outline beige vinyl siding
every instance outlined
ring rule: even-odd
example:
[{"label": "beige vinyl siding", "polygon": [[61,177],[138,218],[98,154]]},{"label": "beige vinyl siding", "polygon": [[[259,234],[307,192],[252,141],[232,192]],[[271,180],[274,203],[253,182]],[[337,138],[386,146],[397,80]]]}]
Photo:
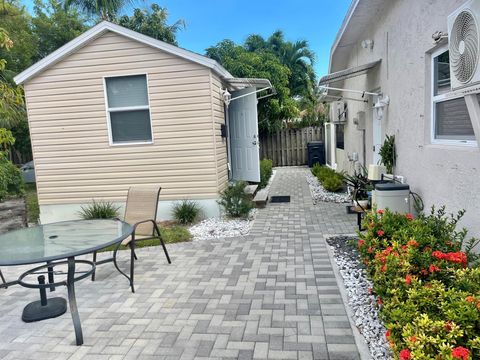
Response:
[{"label": "beige vinyl siding", "polygon": [[[32,143],[34,153],[39,201],[40,205],[78,203],[89,202],[92,198],[123,202],[129,186],[143,184],[161,184],[161,200],[192,199],[211,199],[217,197],[217,182],[212,122],[212,100],[210,88],[210,69],[111,32],[108,32],[27,82],[25,86]],[[154,144],[148,145],[109,146],[103,80],[104,76],[144,74],[148,75],[148,87]]]},{"label": "beige vinyl siding", "polygon": [[221,137],[221,125],[226,123],[225,122],[224,103],[221,95],[222,93],[222,83],[218,76],[212,73],[212,90],[211,94],[212,98],[212,108],[214,121],[216,153],[217,171],[219,192],[221,191],[226,187],[228,180],[228,169],[227,165],[228,161],[227,156],[227,146],[226,139]]}]

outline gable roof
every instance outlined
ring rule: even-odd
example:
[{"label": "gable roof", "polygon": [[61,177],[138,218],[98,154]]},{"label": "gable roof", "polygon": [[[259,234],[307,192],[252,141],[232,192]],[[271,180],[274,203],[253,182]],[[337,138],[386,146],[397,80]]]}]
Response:
[{"label": "gable roof", "polygon": [[218,74],[221,78],[228,79],[233,77],[227,70],[214,60],[207,57],[178,47],[153,38],[112,23],[107,21],[103,21],[69,42],[44,58],[31,66],[16,76],[14,80],[17,84],[21,84],[25,82],[56,63],[60,61],[98,37],[109,31],[116,33],[158,49],[204,66]]},{"label": "gable roof", "polygon": [[346,68],[349,57],[351,52],[359,43],[365,35],[365,31],[374,24],[379,23],[375,20],[383,17],[385,9],[392,5],[390,1],[380,0],[352,0],[351,4],[333,43],[331,49],[330,54],[329,73],[336,72]]}]

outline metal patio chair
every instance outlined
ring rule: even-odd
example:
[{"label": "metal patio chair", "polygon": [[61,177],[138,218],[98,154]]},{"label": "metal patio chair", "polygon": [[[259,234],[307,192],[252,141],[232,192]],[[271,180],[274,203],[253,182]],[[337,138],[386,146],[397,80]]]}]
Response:
[{"label": "metal patio chair", "polygon": [[[0,276],[1,280],[5,286],[7,284],[6,280],[1,270],[0,271]],[[7,286],[4,287],[7,288]]]},{"label": "metal patio chair", "polygon": [[[130,275],[129,279],[132,292],[135,292],[134,287],[134,264],[137,259],[135,251],[135,243],[141,241],[153,239],[159,239],[167,260],[170,265],[172,263],[170,258],[156,221],[158,202],[161,187],[157,186],[134,186],[129,188],[125,210],[124,221],[132,225],[134,228],[132,235],[122,241],[122,245],[130,247]],[[113,258],[99,261],[97,263],[97,252],[93,252],[93,263],[98,264],[113,261],[118,270],[123,273],[118,267],[116,261],[117,250],[114,250]],[[92,281],[95,281],[95,271],[92,274]]]}]

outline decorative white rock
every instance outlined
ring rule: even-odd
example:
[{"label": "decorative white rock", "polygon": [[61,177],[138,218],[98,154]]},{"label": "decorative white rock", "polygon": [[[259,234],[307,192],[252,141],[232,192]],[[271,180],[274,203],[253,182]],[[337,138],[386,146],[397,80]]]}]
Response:
[{"label": "decorative white rock", "polygon": [[334,249],[334,259],[338,267],[343,280],[349,301],[348,303],[354,315],[354,322],[360,332],[364,337],[368,345],[373,360],[386,360],[393,359],[385,334],[386,330],[383,323],[380,319],[375,296],[370,294],[370,290],[373,286],[372,282],[367,278],[365,271],[359,260],[357,251],[345,244],[350,240],[356,240],[356,238],[340,236],[327,239],[327,243]]},{"label": "decorative white rock", "polygon": [[351,202],[351,198],[349,194],[345,193],[335,193],[325,190],[316,177],[309,171],[306,174],[306,180],[309,185],[312,198],[314,204],[318,204],[320,202],[348,203]]}]

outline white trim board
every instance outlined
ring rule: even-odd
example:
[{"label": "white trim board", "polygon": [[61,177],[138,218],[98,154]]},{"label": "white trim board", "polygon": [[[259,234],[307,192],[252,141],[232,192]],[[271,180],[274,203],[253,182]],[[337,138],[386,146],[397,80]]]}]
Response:
[{"label": "white trim board", "polygon": [[228,79],[233,77],[229,72],[214,60],[209,58],[164,42],[125,28],[107,21],[103,21],[85,32],[17,75],[13,80],[19,85],[25,82],[84,46],[91,41],[99,37],[109,31],[116,33],[158,49],[191,61],[209,68],[217,73],[220,77]]},{"label": "white trim board", "polygon": [[[80,215],[79,212],[82,206],[86,206],[89,202],[83,203],[55,204],[40,205],[40,223],[45,224],[55,222],[80,219]],[[221,209],[217,202],[218,199],[197,199],[193,200],[202,208],[202,215],[206,218],[217,217],[221,215]],[[183,199],[179,199],[174,201],[168,200],[160,200],[158,204],[157,213],[157,220],[169,220],[173,219],[172,212],[174,204]],[[117,201],[113,205],[120,207],[119,211],[121,219],[123,218],[125,206],[125,202]]]}]

